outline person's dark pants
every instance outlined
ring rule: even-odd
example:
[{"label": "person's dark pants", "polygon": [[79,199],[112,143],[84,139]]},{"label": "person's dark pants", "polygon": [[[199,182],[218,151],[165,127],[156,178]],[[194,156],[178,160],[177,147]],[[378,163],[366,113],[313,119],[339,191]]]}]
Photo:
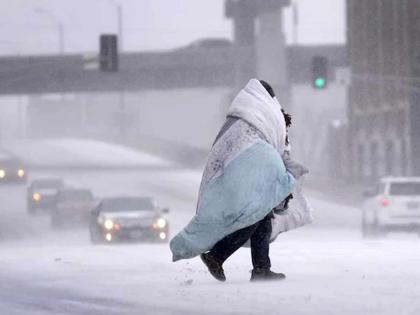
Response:
[{"label": "person's dark pants", "polygon": [[229,257],[249,240],[250,240],[252,261],[254,268],[270,269],[271,265],[269,254],[269,243],[272,230],[271,220],[272,216],[272,212],[262,220],[248,227],[239,230],[227,236],[215,244],[215,245],[210,252],[212,256],[218,260],[220,264],[223,264],[225,260]]}]

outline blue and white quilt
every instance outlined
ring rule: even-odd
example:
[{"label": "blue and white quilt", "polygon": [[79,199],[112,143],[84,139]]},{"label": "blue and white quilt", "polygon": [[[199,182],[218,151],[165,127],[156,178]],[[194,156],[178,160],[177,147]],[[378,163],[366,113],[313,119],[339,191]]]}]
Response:
[{"label": "blue and white quilt", "polygon": [[[295,207],[275,215],[272,221],[273,231],[271,239],[275,239],[279,233],[312,222],[311,210],[302,194],[301,185],[296,185],[298,179],[304,172],[294,164],[282,158],[285,149],[286,127],[280,104],[276,99],[271,97],[258,80],[252,79],[234,100],[226,116],[239,118],[216,142],[211,149],[201,183],[196,214],[185,228],[171,240],[170,245],[174,261],[195,257],[209,250],[220,240],[231,233],[260,221],[287,197],[293,191],[296,195],[294,201]],[[290,165],[290,169],[285,168]]]}]

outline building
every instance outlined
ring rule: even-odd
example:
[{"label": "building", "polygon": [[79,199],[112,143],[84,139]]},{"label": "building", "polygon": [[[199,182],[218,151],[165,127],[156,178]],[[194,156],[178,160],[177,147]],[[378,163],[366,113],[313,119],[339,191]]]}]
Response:
[{"label": "building", "polygon": [[381,176],[392,175],[420,175],[420,87],[417,80],[420,73],[420,39],[419,34],[420,0],[347,0],[347,26],[348,60],[352,75],[349,90],[349,104],[348,109],[349,131],[348,144],[350,149],[351,171],[352,178],[364,181],[372,181]]}]

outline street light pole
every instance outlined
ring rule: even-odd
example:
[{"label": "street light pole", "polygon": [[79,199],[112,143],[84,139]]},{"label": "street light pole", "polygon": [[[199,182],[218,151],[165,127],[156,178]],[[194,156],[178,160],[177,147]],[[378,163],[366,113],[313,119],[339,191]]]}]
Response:
[{"label": "street light pole", "polygon": [[64,53],[64,28],[62,23],[59,23],[58,27],[59,29],[59,49],[60,55],[63,55]]},{"label": "street light pole", "polygon": [[54,15],[49,11],[43,8],[38,8],[34,10],[37,13],[43,15],[47,17],[57,26],[58,30],[59,39],[58,46],[60,55],[64,54],[64,27],[61,21]]}]

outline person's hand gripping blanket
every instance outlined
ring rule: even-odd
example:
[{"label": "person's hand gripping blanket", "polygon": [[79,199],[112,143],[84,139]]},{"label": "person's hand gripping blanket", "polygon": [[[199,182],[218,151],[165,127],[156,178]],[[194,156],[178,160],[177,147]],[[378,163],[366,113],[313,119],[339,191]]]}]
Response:
[{"label": "person's hand gripping blanket", "polygon": [[285,152],[286,126],[279,102],[271,96],[257,79],[251,79],[247,85],[242,89],[233,101],[227,113],[227,120],[209,154],[208,160],[204,171],[199,193],[196,214],[184,229],[171,240],[170,245],[174,261],[192,258],[208,251],[220,240],[234,232],[257,223],[264,218],[292,192],[304,206],[297,213],[291,208],[276,214],[272,220],[273,229],[272,240],[281,232],[311,222],[311,216],[300,189],[293,191],[298,178],[306,172],[304,168],[288,159],[284,162],[282,156]]}]

